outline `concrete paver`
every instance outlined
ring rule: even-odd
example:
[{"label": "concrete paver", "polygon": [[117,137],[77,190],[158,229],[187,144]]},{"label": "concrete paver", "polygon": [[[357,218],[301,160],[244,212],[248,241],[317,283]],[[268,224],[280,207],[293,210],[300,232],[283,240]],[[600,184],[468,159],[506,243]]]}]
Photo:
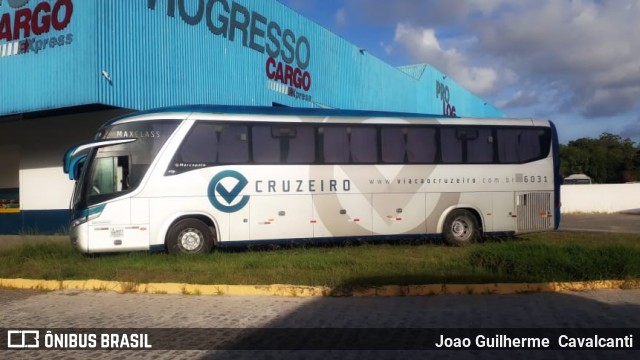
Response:
[{"label": "concrete paver", "polygon": [[[69,328],[125,328],[129,327],[162,328],[172,327],[189,328],[444,328],[468,327],[491,328],[631,328],[640,325],[640,290],[610,290],[590,292],[556,294],[550,293],[507,295],[482,295],[379,298],[311,298],[119,294],[107,292],[89,292],[69,290],[46,293],[8,290],[0,290],[0,328],[26,327]],[[132,357],[149,359],[188,358],[236,359],[317,358],[389,358],[434,356],[442,358],[510,358],[516,355],[511,351],[442,352],[436,351],[363,352],[349,351],[265,351],[50,351],[5,351],[0,357],[7,359],[28,357],[32,359],[57,358],[99,359]],[[632,352],[540,352],[523,352],[527,358],[573,358],[577,359],[618,358],[631,358]]]}]

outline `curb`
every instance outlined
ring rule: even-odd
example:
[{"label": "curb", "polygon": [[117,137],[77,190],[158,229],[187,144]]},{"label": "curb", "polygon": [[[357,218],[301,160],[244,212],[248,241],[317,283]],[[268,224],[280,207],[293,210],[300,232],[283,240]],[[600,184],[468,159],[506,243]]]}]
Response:
[{"label": "curb", "polygon": [[44,280],[22,279],[0,279],[0,288],[29,289],[48,291],[67,290],[108,291],[123,293],[197,295],[210,295],[304,297],[387,297],[414,296],[500,294],[512,294],[549,292],[553,293],[613,289],[640,289],[640,279],[632,280],[621,280],[578,282],[530,283],[459,284],[443,284],[399,286],[393,285],[363,288],[336,288],[317,286],[276,285],[206,285],[171,283],[146,283],[93,280]]}]

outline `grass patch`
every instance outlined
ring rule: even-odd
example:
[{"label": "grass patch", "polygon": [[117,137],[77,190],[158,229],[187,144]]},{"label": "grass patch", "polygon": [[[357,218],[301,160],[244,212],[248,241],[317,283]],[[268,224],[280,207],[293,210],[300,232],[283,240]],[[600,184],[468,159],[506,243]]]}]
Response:
[{"label": "grass patch", "polygon": [[521,236],[511,239],[493,239],[482,244],[459,248],[453,248],[431,243],[417,244],[388,244],[323,247],[287,247],[268,250],[218,251],[208,255],[186,256],[175,256],[142,252],[88,257],[77,252],[67,243],[27,244],[0,251],[0,278],[24,278],[54,280],[98,279],[120,281],[123,293],[149,282],[169,282],[203,284],[265,285],[272,284],[315,285],[342,288],[354,288],[394,284],[399,285],[469,283],[572,281],[603,280],[627,280],[640,278],[640,235],[628,234],[605,234],[557,232]]},{"label": "grass patch", "polygon": [[471,252],[469,259],[472,265],[506,281],[527,282],[580,281],[622,279],[638,276],[638,259],[640,259],[640,250],[621,245],[584,246],[579,244],[555,245],[536,243],[504,244],[490,248],[478,248]]}]

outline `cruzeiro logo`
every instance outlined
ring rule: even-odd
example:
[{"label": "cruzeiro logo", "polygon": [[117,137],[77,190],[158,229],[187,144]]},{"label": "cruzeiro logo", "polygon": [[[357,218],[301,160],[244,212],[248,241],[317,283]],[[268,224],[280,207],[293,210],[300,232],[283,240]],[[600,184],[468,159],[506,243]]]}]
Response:
[{"label": "cruzeiro logo", "polygon": [[248,181],[243,175],[236,171],[228,170],[230,171],[224,171],[216,175],[210,182],[208,188],[208,196],[209,200],[214,207],[222,212],[231,213],[239,211],[246,206],[249,200],[250,196],[239,196],[242,191],[248,185]]}]

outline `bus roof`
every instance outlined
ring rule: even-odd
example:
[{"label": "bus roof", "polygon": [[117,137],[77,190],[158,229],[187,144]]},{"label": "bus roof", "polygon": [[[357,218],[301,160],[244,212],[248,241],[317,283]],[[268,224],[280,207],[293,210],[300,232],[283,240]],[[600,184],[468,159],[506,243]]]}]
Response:
[{"label": "bus roof", "polygon": [[216,114],[241,115],[277,115],[286,116],[345,117],[392,117],[415,118],[436,118],[443,117],[430,114],[424,114],[404,112],[369,111],[359,110],[346,110],[319,108],[298,108],[282,106],[269,107],[265,106],[243,106],[211,105],[198,104],[196,105],[186,105],[165,107],[141,111],[129,114],[123,115],[110,121],[107,125],[111,123],[131,117],[136,117],[155,114],[168,114],[172,113],[177,114],[193,113]]},{"label": "bus roof", "polygon": [[579,179],[590,180],[592,179],[588,176],[584,174],[573,174],[565,178],[565,180],[570,180]]},{"label": "bus roof", "polygon": [[445,117],[441,115],[400,112],[372,111],[360,110],[349,110],[314,108],[275,107],[255,106],[199,105],[184,105],[159,108],[136,112],[115,118],[104,124],[103,128],[117,122],[138,119],[142,120],[167,116],[174,119],[178,118],[185,119],[194,114],[219,115],[255,115],[262,116],[307,117],[325,118],[329,117],[336,118],[376,118],[421,119],[449,121],[454,120],[469,120],[482,122],[489,121],[509,122],[509,120],[517,120],[521,126],[523,121],[528,121],[530,125],[543,125],[531,119],[523,119],[493,118],[489,119],[477,118]]}]

